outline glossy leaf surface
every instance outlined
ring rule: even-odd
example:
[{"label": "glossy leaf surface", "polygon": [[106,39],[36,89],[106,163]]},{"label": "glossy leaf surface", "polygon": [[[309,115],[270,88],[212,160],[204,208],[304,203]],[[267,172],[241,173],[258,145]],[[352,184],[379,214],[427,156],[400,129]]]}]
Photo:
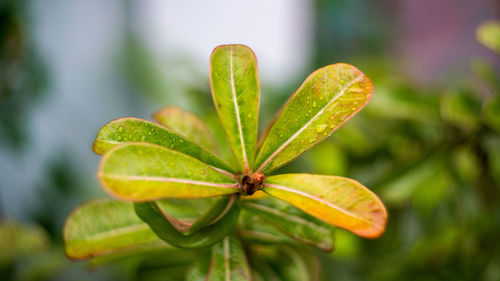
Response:
[{"label": "glossy leaf surface", "polygon": [[349,230],[358,235],[369,238],[374,238],[380,236],[384,230],[387,218],[387,213],[383,204],[376,195],[358,182],[354,180],[342,177],[302,174],[286,174],[282,175],[272,176],[266,179],[263,190],[269,194],[290,203],[309,214],[329,223]]},{"label": "glossy leaf surface", "polygon": [[491,20],[493,21],[488,21],[482,24],[478,29],[476,34],[478,41],[487,47],[500,54],[500,21],[495,21]]},{"label": "glossy leaf surface", "polygon": [[293,238],[303,243],[316,247],[321,250],[329,252],[333,250],[334,242],[334,235],[333,237],[334,228],[330,225],[318,220],[286,203],[280,204],[282,202],[273,202],[277,200],[269,198],[269,200],[260,200],[257,202],[249,201],[244,203],[244,207],[254,214],[256,214],[262,217],[281,231]]},{"label": "glossy leaf surface", "polygon": [[125,200],[142,201],[164,198],[185,198],[214,196],[234,193],[238,191],[236,180],[198,160],[185,154],[156,145],[144,143],[130,143],[117,147],[106,154],[102,159],[98,174],[105,188],[112,194]]},{"label": "glossy leaf surface", "polygon": [[155,120],[172,131],[176,132],[190,140],[201,145],[211,151],[215,151],[216,147],[214,138],[208,127],[196,116],[178,107],[167,107],[157,111],[153,115],[153,119]]},{"label": "glossy leaf surface", "polygon": [[221,159],[198,144],[189,140],[182,136],[158,124],[153,123],[146,120],[135,118],[121,118],[112,121],[105,125],[99,132],[93,146],[93,150],[98,154],[102,155],[116,146],[124,143],[133,142],[142,142],[156,144],[174,150],[178,151],[200,160],[214,167],[228,171],[232,171],[231,167]]},{"label": "glossy leaf surface", "polygon": [[226,237],[221,241],[213,246],[212,249],[211,254],[196,264],[194,268],[191,270],[187,280],[192,281],[218,281],[222,280],[229,281],[245,281],[252,280],[248,262],[240,243],[233,234]]},{"label": "glossy leaf surface", "polygon": [[322,68],[312,73],[283,107],[260,141],[261,145],[256,158],[255,166],[257,172],[268,173],[294,159],[304,152],[330,135],[352,117],[368,103],[372,96],[373,86],[369,78],[356,68],[350,65],[339,63]]},{"label": "glossy leaf surface", "polygon": [[258,116],[260,97],[260,88],[257,70],[257,63],[255,55],[248,47],[241,45],[224,45],[216,48],[212,53],[211,58],[210,79],[213,98],[217,112],[227,135],[230,145],[243,173],[247,173],[252,168],[257,139],[258,121]]},{"label": "glossy leaf surface", "polygon": [[234,226],[238,218],[241,206],[241,203],[237,195],[232,195],[225,211],[219,219],[193,233],[187,234],[180,232],[172,223],[155,202],[134,203],[136,214],[150,226],[153,231],[162,239],[172,245],[183,248],[199,248],[209,246],[217,242],[227,235],[230,231],[234,230]]},{"label": "glossy leaf surface", "polygon": [[127,249],[142,247],[171,247],[158,238],[145,222],[144,222],[135,214],[132,203],[104,199],[100,199],[91,201],[75,209],[67,219],[64,229],[64,237],[66,253],[69,257],[77,259],[92,257],[104,254],[110,254]]}]

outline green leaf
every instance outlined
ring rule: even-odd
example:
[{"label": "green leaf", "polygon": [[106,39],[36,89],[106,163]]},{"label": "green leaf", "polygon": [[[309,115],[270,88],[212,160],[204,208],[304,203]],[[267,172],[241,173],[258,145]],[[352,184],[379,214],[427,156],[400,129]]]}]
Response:
[{"label": "green leaf", "polygon": [[153,247],[166,248],[171,247],[157,237],[147,224],[142,221],[135,213],[132,204],[130,203],[105,199],[93,200],[76,208],[68,217],[64,227],[64,237],[66,253],[70,258],[79,259],[114,253],[119,251],[137,249],[141,247]]},{"label": "green leaf", "polygon": [[266,178],[263,189],[266,193],[283,200],[301,209],[307,213],[333,225],[347,229],[358,235],[369,238],[374,238],[380,236],[384,230],[387,218],[387,213],[383,204],[376,195],[358,182],[351,179],[335,176],[329,176],[302,174],[285,174]]},{"label": "green leaf", "polygon": [[195,115],[176,107],[167,107],[157,111],[153,115],[153,119],[155,120],[172,131],[176,132],[190,140],[206,148],[210,151],[215,151],[216,147],[214,138],[208,127]]},{"label": "green leaf", "polygon": [[218,157],[201,146],[172,131],[171,131],[160,125],[144,120],[136,118],[120,118],[107,123],[99,132],[93,146],[93,150],[98,154],[102,155],[120,144],[132,142],[142,142],[155,144],[181,152],[222,170],[233,172],[230,166]]},{"label": "green leaf", "polygon": [[135,209],[138,216],[149,225],[154,232],[162,239],[172,245],[183,248],[199,248],[209,246],[217,242],[227,235],[230,231],[234,230],[234,226],[238,218],[241,206],[240,201],[236,194],[233,194],[224,212],[217,220],[193,233],[187,234],[179,231],[169,218],[160,208],[156,202],[134,203]]},{"label": "green leaf", "polygon": [[248,47],[241,45],[222,45],[213,50],[211,57],[210,79],[213,98],[219,117],[227,135],[230,145],[243,173],[246,174],[252,169],[257,138],[258,122],[258,116],[260,97],[260,88],[257,70],[257,63],[255,55]]},{"label": "green leaf", "polygon": [[103,186],[113,195],[126,200],[140,201],[153,200],[163,198],[200,198],[234,193],[238,192],[237,181],[216,169],[200,161],[185,154],[156,145],[144,143],[129,143],[116,147],[104,155],[97,175],[102,181]]},{"label": "green leaf", "polygon": [[231,235],[226,237],[221,241],[213,246],[212,249],[211,254],[196,264],[189,274],[187,280],[192,281],[208,281],[213,280],[215,281],[224,280],[228,281],[251,280],[251,275],[247,259],[239,241],[238,241],[234,235]]},{"label": "green leaf", "polygon": [[197,261],[200,255],[203,255],[205,251],[202,252],[198,250],[189,250],[176,248],[167,252],[161,253],[155,253],[144,258],[137,267],[137,278],[133,280],[162,281],[184,281],[186,276],[186,275],[192,266],[193,262]]},{"label": "green leaf", "polygon": [[373,86],[369,78],[356,68],[350,65],[339,63],[322,68],[312,73],[279,112],[277,116],[259,142],[260,147],[255,164],[256,172],[268,173],[294,159],[304,152],[330,135],[352,117],[368,103],[372,96]]},{"label": "green leaf", "polygon": [[498,53],[500,53],[500,21],[491,20],[484,23],[477,29],[476,36],[478,41],[485,46]]},{"label": "green leaf", "polygon": [[267,245],[286,244],[296,244],[296,240],[285,234],[279,230],[267,220],[260,216],[254,215],[249,209],[243,208],[240,214],[239,224],[237,229],[238,235],[245,243],[254,243]]},{"label": "green leaf", "polygon": [[333,250],[334,242],[333,231],[334,233],[334,228],[327,224],[314,218],[303,212],[287,204],[282,204],[270,198],[268,200],[250,201],[244,202],[244,207],[254,214],[261,216],[280,230],[289,236],[301,242],[315,247],[321,250],[328,252]]}]

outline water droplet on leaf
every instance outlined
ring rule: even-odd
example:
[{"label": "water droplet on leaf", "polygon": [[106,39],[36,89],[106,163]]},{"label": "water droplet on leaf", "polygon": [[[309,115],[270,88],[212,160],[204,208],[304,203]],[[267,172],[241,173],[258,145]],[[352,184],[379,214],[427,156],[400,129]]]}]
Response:
[{"label": "water droplet on leaf", "polygon": [[327,125],[325,124],[320,124],[322,125],[317,125],[316,128],[316,132],[319,133],[323,133],[327,127]]}]

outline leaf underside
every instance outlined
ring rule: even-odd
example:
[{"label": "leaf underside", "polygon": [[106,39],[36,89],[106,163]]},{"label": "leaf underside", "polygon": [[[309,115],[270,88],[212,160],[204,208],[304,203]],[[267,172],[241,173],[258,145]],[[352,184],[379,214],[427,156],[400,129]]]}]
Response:
[{"label": "leaf underside", "polygon": [[248,47],[241,45],[225,45],[215,48],[211,55],[210,76],[211,90],[215,106],[221,122],[223,126],[233,153],[237,160],[242,173],[248,173],[253,166],[254,156],[257,140],[259,101],[260,103],[260,88],[257,70],[257,62],[254,54]]},{"label": "leaf underside", "polygon": [[235,228],[234,226],[238,218],[241,206],[241,203],[237,195],[232,195],[226,209],[222,214],[220,218],[216,219],[213,223],[199,228],[196,232],[188,233],[180,232],[165,215],[165,214],[155,202],[151,202],[135,203],[134,206],[136,213],[143,221],[147,223],[156,234],[160,238],[172,245],[182,248],[199,248],[209,246],[219,241]]},{"label": "leaf underside", "polygon": [[330,135],[352,117],[368,103],[372,96],[373,86],[369,78],[356,68],[347,64],[339,63],[322,68],[312,73],[284,106],[280,111],[261,138],[255,164],[256,172],[267,173],[291,161],[310,148]]},{"label": "leaf underside", "polygon": [[379,236],[384,231],[387,218],[387,213],[383,204],[376,195],[358,182],[351,179],[335,176],[328,176],[304,174],[285,174],[266,178],[263,190],[270,195],[285,201],[301,209],[307,213],[333,225],[347,229],[358,235],[368,238],[374,238]]},{"label": "leaf underside", "polygon": [[281,231],[299,242],[307,244],[327,252],[332,251],[334,244],[334,236],[333,238],[334,228],[330,225],[325,223],[283,202],[278,202],[275,199],[269,198],[266,200],[260,200],[256,202],[252,201],[244,202],[244,207],[252,213],[262,217]]}]

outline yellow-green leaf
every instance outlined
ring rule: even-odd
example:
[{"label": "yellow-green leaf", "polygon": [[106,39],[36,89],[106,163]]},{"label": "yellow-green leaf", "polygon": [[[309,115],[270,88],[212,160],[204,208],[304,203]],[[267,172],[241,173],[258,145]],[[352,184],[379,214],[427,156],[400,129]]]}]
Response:
[{"label": "yellow-green leaf", "polygon": [[492,20],[484,23],[478,28],[476,35],[477,39],[481,43],[485,46],[498,53],[500,53],[500,21]]},{"label": "yellow-green leaf", "polygon": [[250,271],[245,253],[239,242],[234,235],[231,235],[226,237],[221,241],[213,246],[210,256],[208,256],[195,265],[189,274],[187,280],[192,281],[218,281],[222,280],[231,281],[245,281],[252,280]]},{"label": "yellow-green leaf", "polygon": [[91,201],[76,208],[68,217],[64,227],[64,238],[66,253],[69,258],[80,259],[115,253],[127,249],[137,249],[140,247],[153,248],[167,248],[171,247],[166,243],[159,239],[146,223],[145,223],[136,215],[132,203],[117,201],[106,199],[100,199]]},{"label": "yellow-green leaf", "polygon": [[257,63],[255,55],[248,47],[241,45],[222,45],[213,50],[211,57],[210,79],[213,98],[219,117],[227,135],[231,148],[238,162],[243,173],[247,173],[252,169],[257,139],[258,121],[258,116],[260,97],[260,88],[257,70]]},{"label": "yellow-green leaf", "polygon": [[102,159],[98,174],[105,189],[115,196],[125,200],[140,201],[154,200],[162,198],[198,198],[229,194],[238,192],[237,181],[216,169],[188,155],[153,144],[141,143],[127,143],[108,151]]},{"label": "yellow-green leaf", "polygon": [[257,172],[267,173],[281,166],[294,159],[304,152],[330,135],[352,117],[368,103],[372,96],[373,86],[369,78],[356,68],[347,64],[339,63],[322,68],[312,73],[282,108],[259,142],[260,148],[256,158],[255,165]]},{"label": "yellow-green leaf", "polygon": [[140,142],[156,144],[170,149],[178,151],[200,160],[212,166],[226,171],[233,172],[233,169],[226,163],[214,154],[210,152],[198,144],[187,139],[185,137],[162,126],[146,120],[135,118],[120,118],[107,123],[99,132],[93,146],[93,150],[98,154],[102,155],[114,147],[123,143],[136,142]]},{"label": "yellow-green leaf", "polygon": [[264,185],[264,191],[273,196],[283,200],[324,221],[333,225],[347,229],[358,235],[369,238],[375,238],[382,234],[385,228],[387,217],[387,213],[383,204],[377,196],[357,181],[343,177],[303,174],[285,174],[266,178]]},{"label": "yellow-green leaf", "polygon": [[153,115],[153,119],[169,129],[180,134],[190,140],[201,145],[211,151],[215,151],[216,147],[214,138],[208,127],[195,115],[183,110],[178,107],[167,107],[156,111]]}]

